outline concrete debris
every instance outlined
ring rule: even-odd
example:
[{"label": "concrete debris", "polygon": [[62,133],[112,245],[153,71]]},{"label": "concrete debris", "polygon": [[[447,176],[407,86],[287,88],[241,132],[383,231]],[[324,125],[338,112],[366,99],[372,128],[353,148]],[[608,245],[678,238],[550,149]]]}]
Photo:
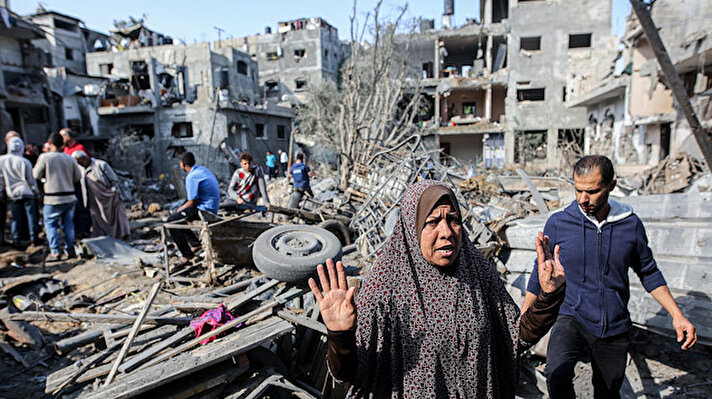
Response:
[{"label": "concrete debris", "polygon": [[[468,179],[465,168],[442,165],[438,151],[429,150],[422,137],[415,137],[378,153],[367,163],[357,165],[346,193],[338,190],[338,181],[320,169],[321,177],[313,181],[315,197],[303,200],[298,209],[286,207],[291,192],[287,178],[272,179],[267,186],[273,202],[270,208],[223,205],[218,215],[205,215],[198,221],[182,227],[197,231],[201,245],[196,258],[186,264],[177,264],[178,250],[165,239],[167,210],[176,207],[175,192],[163,179],[150,179],[132,186],[134,203],[129,209],[134,240],[129,243],[103,237],[82,240],[86,259],[66,262],[52,269],[33,266],[38,260],[28,255],[25,268],[0,280],[2,289],[23,311],[10,304],[0,315],[11,346],[2,350],[11,355],[0,366],[11,385],[41,377],[43,390],[36,395],[76,395],[84,397],[124,397],[170,393],[177,396],[209,391],[223,397],[243,397],[277,389],[294,393],[298,397],[341,397],[345,391],[339,384],[323,383],[330,378],[325,363],[325,329],[312,296],[302,285],[269,280],[253,268],[253,246],[258,235],[280,224],[292,224],[298,237],[300,223],[316,225],[335,234],[343,251],[350,283],[358,285],[388,237],[404,191],[412,182],[425,178],[444,180],[453,186],[465,216],[465,233],[497,266],[515,299],[521,299],[535,253],[529,237],[542,228],[549,214],[573,201],[573,189],[568,178],[506,171],[496,174],[475,170]],[[704,243],[708,240],[711,192],[701,192],[706,186],[699,182],[681,194],[641,195],[644,186],[622,192],[632,194],[620,200],[628,202],[646,223],[654,252],[683,310],[699,324],[702,341],[711,343],[705,316],[710,310],[707,296],[705,259],[712,257]],[[640,338],[659,333],[671,336],[668,320],[632,280],[630,310]],[[237,319],[209,333],[218,338],[201,346],[207,335],[197,336],[187,324],[205,311],[218,308],[222,303]],[[530,398],[541,394],[543,377],[540,356],[545,355],[545,346],[539,345],[526,361],[520,394]],[[693,158],[673,159],[657,172],[658,177],[675,176],[665,171],[688,168],[687,182],[705,181]],[[660,383],[645,376],[638,360],[629,369],[628,385],[634,394]],[[653,356],[634,351],[631,355],[659,371],[658,353]],[[163,284],[154,299],[147,294],[156,281]],[[694,387],[703,387],[704,379],[690,378]],[[683,378],[678,369],[669,369],[671,378]],[[144,310],[146,320],[136,324],[137,314]],[[44,361],[50,369],[36,369],[37,361]],[[260,347],[275,346],[277,355]],[[683,238],[670,245],[672,237]],[[259,250],[262,257],[271,251]]]},{"label": "concrete debris", "polygon": [[87,255],[94,256],[101,262],[117,263],[125,265],[135,264],[139,260],[146,263],[158,263],[158,258],[154,255],[135,249],[121,241],[107,236],[104,236],[95,238],[85,239],[80,242],[86,250]]}]

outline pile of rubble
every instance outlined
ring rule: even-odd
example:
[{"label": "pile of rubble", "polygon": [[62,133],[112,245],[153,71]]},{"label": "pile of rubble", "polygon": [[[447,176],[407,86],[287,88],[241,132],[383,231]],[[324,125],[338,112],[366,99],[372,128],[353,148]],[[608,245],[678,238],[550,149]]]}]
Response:
[{"label": "pile of rubble", "polygon": [[[14,298],[31,298],[21,302],[13,299],[23,312],[9,305],[2,317],[7,336],[36,351],[16,350],[6,342],[1,346],[18,364],[2,362],[4,385],[0,387],[4,397],[28,389],[9,384],[19,373],[28,373],[50,396],[79,395],[83,397],[133,397],[139,395],[174,395],[183,397],[210,392],[221,397],[241,397],[246,392],[254,395],[275,385],[299,393],[303,397],[323,397],[310,386],[320,386],[326,376],[326,368],[308,367],[311,363],[320,364],[325,355],[324,326],[318,322],[318,308],[308,290],[267,279],[251,271],[226,267],[218,269],[218,289],[187,284],[176,275],[172,280],[184,282],[166,285],[162,275],[152,272],[151,268],[100,261],[74,263],[68,271],[50,270],[45,273],[3,280],[3,293]],[[217,327],[204,323],[200,336],[196,337],[197,327],[192,321],[207,309],[222,313],[224,325]],[[46,295],[41,293],[46,286],[61,287]],[[278,350],[280,358],[270,352],[269,348]]]},{"label": "pile of rubble", "polygon": [[[253,398],[290,393],[303,398],[342,397],[345,388],[331,381],[325,365],[326,331],[311,293],[303,285],[272,280],[253,268],[252,250],[256,237],[278,225],[300,223],[317,225],[333,233],[341,244],[351,281],[356,284],[365,276],[394,225],[402,195],[410,184],[426,177],[451,183],[463,210],[465,233],[497,266],[515,300],[521,301],[534,257],[532,236],[542,229],[548,215],[575,199],[571,182],[567,177],[529,176],[522,170],[468,176],[439,162],[440,152],[427,150],[417,135],[392,148],[385,149],[354,169],[347,192],[338,191],[338,180],[321,171],[312,184],[316,196],[303,201],[299,209],[286,208],[290,193],[287,178],[277,178],[267,184],[272,204],[269,214],[264,207],[241,209],[241,213],[222,212],[183,227],[198,232],[202,248],[196,261],[179,267],[173,264],[178,252],[167,239],[165,217],[180,201],[180,187],[166,179],[125,182],[134,202],[129,208],[134,241],[126,243],[104,237],[82,240],[82,259],[50,266],[42,263],[44,252],[5,252],[0,258],[0,289],[3,299],[0,317],[4,326],[0,347],[7,355],[0,363],[0,397],[22,390],[25,397],[63,396],[106,397],[156,396]],[[710,342],[706,280],[707,238],[712,236],[708,176],[692,158],[668,159],[633,189],[634,182],[626,181],[618,191],[646,223],[653,251],[674,292],[684,312],[698,324],[702,342]],[[659,309],[632,279],[630,313],[637,327],[671,336],[669,320],[656,314]],[[520,394],[525,397],[540,396],[542,375],[542,344],[526,362]],[[629,398],[660,383],[641,373],[629,375]],[[705,373],[693,368],[685,373],[669,373],[698,387],[706,386]],[[634,366],[663,367],[647,360],[648,355],[633,352]],[[688,185],[677,184],[678,194],[642,195],[646,190],[669,190],[682,178]],[[707,350],[704,346],[692,349],[695,356]],[[709,367],[703,361],[693,367]]]}]

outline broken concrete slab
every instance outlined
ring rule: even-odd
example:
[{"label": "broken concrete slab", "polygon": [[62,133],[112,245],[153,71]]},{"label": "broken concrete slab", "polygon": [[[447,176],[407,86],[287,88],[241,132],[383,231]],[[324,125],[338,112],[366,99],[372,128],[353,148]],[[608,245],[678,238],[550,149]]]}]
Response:
[{"label": "broken concrete slab", "polygon": [[137,250],[124,242],[108,236],[100,236],[102,237],[91,238],[82,240],[81,242],[89,254],[96,256],[99,261],[110,263],[115,263],[123,265],[135,265],[139,259],[143,262],[149,264],[156,264],[160,260],[158,255],[152,254]]}]

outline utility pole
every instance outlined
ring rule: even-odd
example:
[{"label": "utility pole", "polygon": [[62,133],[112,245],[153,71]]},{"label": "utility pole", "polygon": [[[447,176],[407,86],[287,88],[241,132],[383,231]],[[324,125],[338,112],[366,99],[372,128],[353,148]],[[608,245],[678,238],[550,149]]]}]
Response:
[{"label": "utility pole", "polygon": [[213,28],[217,31],[218,35],[218,47],[221,47],[221,36],[222,32],[225,32],[225,30],[219,27],[215,26]]},{"label": "utility pole", "polygon": [[633,10],[635,13],[660,65],[662,71],[672,91],[674,98],[681,109],[694,135],[700,149],[707,164],[708,169],[712,169],[712,145],[704,129],[701,125],[697,117],[685,90],[684,86],[668,54],[651,17],[649,9],[650,5],[641,0],[630,0]]}]

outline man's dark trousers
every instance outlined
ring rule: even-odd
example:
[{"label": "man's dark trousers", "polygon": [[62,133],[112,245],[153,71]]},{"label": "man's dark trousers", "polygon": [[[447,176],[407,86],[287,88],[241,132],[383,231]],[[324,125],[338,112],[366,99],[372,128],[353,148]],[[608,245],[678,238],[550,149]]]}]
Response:
[{"label": "man's dark trousers", "polygon": [[[194,254],[191,248],[199,246],[200,244],[194,232],[190,230],[178,229],[168,229],[169,233],[173,239],[182,256],[189,259],[193,258]],[[198,220],[199,216],[197,208],[193,207],[189,207],[181,212],[175,213],[169,216],[167,222],[174,222],[178,220],[182,220],[186,223],[190,221]]]},{"label": "man's dark trousers", "polygon": [[575,317],[560,314],[551,331],[547,351],[547,380],[549,395],[552,399],[574,399],[575,395],[573,385],[574,369],[577,362],[586,356],[590,356],[593,374],[594,398],[620,398],[620,389],[624,379],[627,360],[627,354],[630,342],[629,333],[606,338],[598,338],[588,331]]}]

